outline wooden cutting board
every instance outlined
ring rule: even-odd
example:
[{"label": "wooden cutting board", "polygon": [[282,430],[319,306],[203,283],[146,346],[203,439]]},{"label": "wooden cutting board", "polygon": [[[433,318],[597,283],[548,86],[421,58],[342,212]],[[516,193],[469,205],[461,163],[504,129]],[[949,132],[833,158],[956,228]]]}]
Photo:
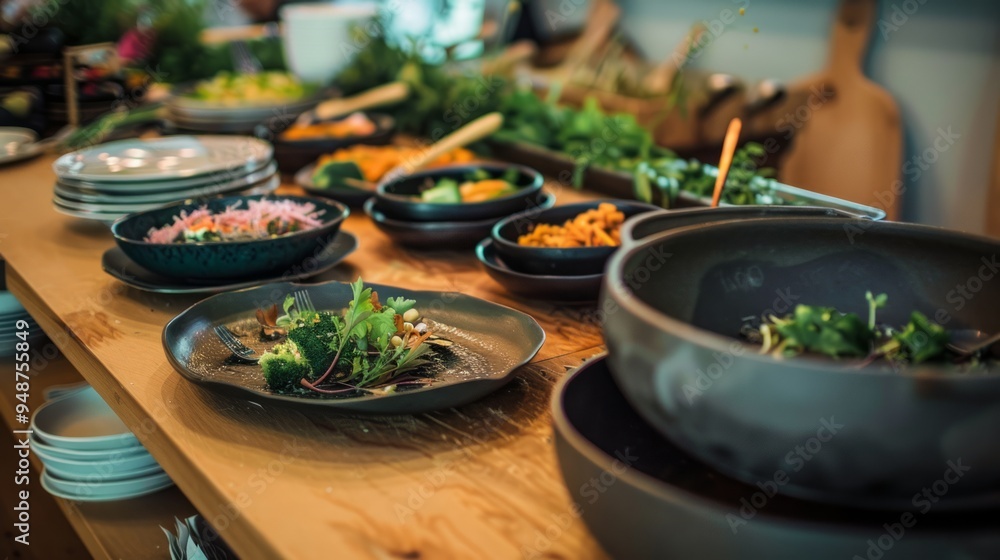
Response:
[{"label": "wooden cutting board", "polygon": [[795,113],[795,134],[793,144],[782,169],[781,178],[784,182],[825,194],[884,208],[890,219],[898,219],[901,197],[892,188],[900,178],[902,147],[900,114],[894,99],[887,91],[865,77],[862,70],[862,64],[876,16],[877,0],[842,0],[832,32],[829,60],[824,70],[794,85],[789,89],[811,91],[804,106]]}]

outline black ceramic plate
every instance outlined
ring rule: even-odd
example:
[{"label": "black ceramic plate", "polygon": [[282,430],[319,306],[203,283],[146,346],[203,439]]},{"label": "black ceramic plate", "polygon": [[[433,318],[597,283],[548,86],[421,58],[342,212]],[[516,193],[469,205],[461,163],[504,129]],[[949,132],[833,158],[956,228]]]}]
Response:
[{"label": "black ceramic plate", "polygon": [[550,301],[584,303],[595,302],[599,296],[603,274],[568,276],[534,275],[511,270],[496,254],[495,245],[492,239],[486,238],[476,246],[476,254],[489,276],[512,293],[525,297]]},{"label": "black ceramic plate", "polygon": [[[444,166],[417,172],[381,182],[378,187],[376,195],[383,212],[389,218],[413,222],[469,221],[493,219],[497,220],[506,216],[532,209],[532,203],[538,195],[544,182],[543,176],[535,170],[521,165],[496,163],[474,163]],[[512,194],[482,202],[468,203],[432,203],[423,201],[418,197],[428,182],[436,183],[439,179],[450,178],[462,184],[472,172],[485,171],[492,178],[500,178],[512,168],[519,173],[514,183],[519,189]]]},{"label": "black ceramic plate", "polygon": [[[327,138],[307,140],[283,140],[280,135],[294,123],[294,119],[284,116],[277,116],[257,125],[254,129],[255,136],[271,143],[274,147],[274,157],[283,173],[293,173],[314,162],[321,156],[355,144],[378,145],[385,145],[390,142],[395,128],[395,121],[391,116],[377,113],[366,113],[366,115],[376,126],[376,131],[369,135],[338,138]],[[345,115],[325,122],[333,122],[349,117]]]},{"label": "black ceramic plate", "polygon": [[[488,236],[497,219],[464,222],[460,221],[450,222],[411,222],[391,219],[386,216],[375,198],[371,198],[364,205],[365,212],[375,223],[378,228],[392,238],[395,243],[409,247],[427,249],[468,249],[473,247],[482,239]],[[543,191],[533,203],[536,209],[546,209],[554,206],[555,196]]]},{"label": "black ceramic plate", "polygon": [[173,366],[186,378],[205,387],[253,399],[347,411],[383,414],[411,414],[459,406],[478,399],[511,381],[515,370],[531,360],[544,342],[545,332],[530,316],[506,307],[459,293],[406,290],[390,286],[368,284],[382,298],[401,296],[416,300],[418,308],[422,309],[432,330],[455,344],[439,351],[442,362],[431,366],[437,370],[430,386],[348,396],[290,396],[273,393],[266,386],[259,365],[233,364],[229,359],[230,353],[212,331],[215,326],[226,325],[238,335],[244,343],[261,351],[272,343],[259,343],[255,309],[284,301],[285,296],[297,290],[306,290],[317,309],[340,311],[352,297],[350,285],[338,281],[314,285],[281,283],[217,295],[199,302],[170,321],[164,329],[163,341],[167,356]]},{"label": "black ceramic plate", "polygon": [[264,277],[215,283],[198,284],[161,276],[147,270],[134,262],[118,247],[114,247],[105,252],[102,258],[102,266],[105,272],[127,285],[140,290],[149,292],[175,294],[212,294],[247,288],[278,281],[299,281],[315,276],[332,268],[357,249],[358,241],[354,235],[344,231],[339,231],[334,241],[312,256],[280,275],[272,277]]},{"label": "black ceramic plate", "polygon": [[939,559],[944,558],[1000,558],[1000,534],[994,522],[1000,510],[952,513],[921,505],[909,511],[874,511],[817,504],[772,493],[775,481],[762,479],[757,486],[735,482],[692,458],[646,423],[629,405],[615,383],[603,357],[591,361],[563,380],[554,392],[552,404],[556,447],[563,478],[589,529],[613,558],[740,558],[778,560],[873,558]]},{"label": "black ceramic plate", "polygon": [[523,213],[505,218],[495,225],[491,233],[497,253],[511,269],[530,274],[564,276],[602,274],[609,256],[616,250],[616,246],[563,248],[535,247],[517,245],[518,236],[530,233],[537,224],[553,224],[560,225],[582,213],[596,208],[603,203],[611,203],[628,218],[644,213],[661,210],[659,207],[639,202],[624,200],[597,200],[559,206],[540,212]]},{"label": "black ceramic plate", "polygon": [[338,187],[322,188],[316,187],[312,179],[312,176],[316,168],[316,164],[311,164],[302,168],[295,174],[294,181],[308,193],[315,196],[332,199],[347,205],[352,208],[361,208],[367,200],[374,196],[374,191],[344,187]]}]

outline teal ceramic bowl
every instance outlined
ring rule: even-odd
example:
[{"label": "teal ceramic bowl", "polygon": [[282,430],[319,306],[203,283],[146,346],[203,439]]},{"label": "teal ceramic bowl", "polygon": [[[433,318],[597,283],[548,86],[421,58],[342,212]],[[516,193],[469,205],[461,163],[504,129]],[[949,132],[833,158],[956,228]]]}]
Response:
[{"label": "teal ceramic bowl", "polygon": [[40,453],[36,451],[46,469],[56,476],[69,481],[86,482],[109,482],[158,474],[163,471],[151,455],[130,457],[126,459],[96,462],[67,461],[59,459]]},{"label": "teal ceramic bowl", "polygon": [[150,475],[118,481],[96,482],[85,482],[66,480],[47,470],[42,473],[41,484],[49,493],[62,498],[77,501],[112,501],[132,498],[152,493],[174,485],[167,473],[161,472]]},{"label": "teal ceramic bowl", "polygon": [[43,441],[33,433],[30,437],[30,445],[37,455],[43,458],[50,457],[60,460],[75,462],[93,463],[108,462],[123,460],[130,460],[141,457],[148,462],[153,458],[146,449],[137,441],[133,444],[110,449],[86,450],[72,449],[51,445]]},{"label": "teal ceramic bowl", "polygon": [[[125,216],[112,224],[112,232],[118,245],[131,260],[152,272],[166,277],[197,281],[242,279],[279,275],[322,251],[336,236],[342,223],[350,212],[346,206],[331,200],[290,196],[257,195],[253,196],[235,196],[206,200],[188,201]],[[192,211],[204,206],[214,212],[222,211],[227,207],[241,201],[244,208],[248,200],[288,200],[315,205],[323,222],[320,227],[264,240],[157,244],[144,240],[151,229],[170,224],[181,211]]]},{"label": "teal ceramic bowl", "polygon": [[48,402],[38,408],[32,417],[31,426],[34,435],[44,443],[55,447],[83,451],[98,451],[121,450],[139,445],[138,440],[92,387],[68,396]]}]

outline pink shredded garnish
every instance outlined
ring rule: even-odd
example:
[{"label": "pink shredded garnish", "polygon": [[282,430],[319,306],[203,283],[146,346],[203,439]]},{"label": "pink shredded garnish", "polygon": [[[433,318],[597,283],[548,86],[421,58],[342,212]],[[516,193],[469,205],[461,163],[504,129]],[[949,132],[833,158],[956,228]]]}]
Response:
[{"label": "pink shredded garnish", "polygon": [[167,244],[187,241],[185,234],[195,234],[199,232],[211,232],[213,240],[228,241],[264,239],[289,233],[293,231],[302,231],[317,228],[323,223],[318,217],[324,212],[318,212],[314,203],[300,203],[290,200],[249,200],[245,209],[239,208],[241,201],[227,207],[222,211],[213,214],[204,206],[189,212],[183,211],[173,218],[173,223],[157,228],[151,228],[144,241],[151,243]]}]

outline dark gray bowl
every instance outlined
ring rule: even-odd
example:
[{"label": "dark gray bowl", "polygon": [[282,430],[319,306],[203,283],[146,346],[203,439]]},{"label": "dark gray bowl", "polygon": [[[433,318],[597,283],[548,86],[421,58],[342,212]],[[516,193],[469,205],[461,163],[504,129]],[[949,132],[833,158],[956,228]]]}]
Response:
[{"label": "dark gray bowl", "polygon": [[780,205],[768,206],[729,206],[713,208],[689,208],[669,210],[660,210],[655,213],[647,213],[639,217],[626,221],[621,230],[622,244],[627,245],[666,231],[683,227],[724,221],[776,217],[805,218],[815,217],[840,218],[862,218],[866,217],[835,209],[812,206],[786,206]]},{"label": "dark gray bowl", "polygon": [[[237,196],[195,201],[187,201],[123,217],[114,222],[111,229],[117,244],[128,257],[144,268],[165,277],[200,280],[241,279],[276,275],[291,269],[335,239],[340,226],[349,213],[347,207],[334,201],[290,196],[257,195],[253,196]],[[205,205],[212,211],[219,211],[239,201],[264,199],[286,199],[314,204],[322,213],[323,225],[317,228],[266,240],[232,242],[214,242],[175,244],[156,244],[143,241],[150,229],[168,224],[183,210],[191,211]]]},{"label": "dark gray bowl", "polygon": [[583,365],[577,372],[566,375],[553,393],[552,406],[555,445],[561,473],[576,511],[610,557],[622,559],[688,559],[845,560],[853,558],[904,558],[910,560],[991,559],[1000,557],[1000,535],[993,520],[1000,511],[955,513],[934,510],[874,511],[818,504],[771,493],[769,485],[744,484],[711,469],[659,434],[633,410],[612,379],[605,359],[599,357]]},{"label": "dark gray bowl", "polygon": [[[389,115],[377,113],[366,113],[367,117],[376,125],[376,131],[369,135],[307,140],[283,140],[281,134],[294,123],[294,117],[284,116],[273,117],[255,127],[254,134],[257,138],[270,142],[274,147],[274,157],[280,170],[284,173],[292,174],[313,163],[321,156],[356,144],[377,145],[385,145],[390,142],[395,131],[395,120]],[[348,118],[346,115],[330,120],[331,122]]]},{"label": "dark gray bowl", "polygon": [[[914,496],[943,477],[952,463],[973,466],[933,507],[975,507],[1000,501],[1000,455],[995,444],[995,427],[1000,424],[1000,371],[983,376],[960,376],[926,363],[902,371],[816,357],[774,358],[736,339],[744,318],[770,312],[785,314],[797,304],[823,305],[867,316],[865,290],[888,294],[888,306],[878,313],[880,322],[902,326],[916,310],[952,329],[975,328],[991,333],[1000,331],[1000,282],[979,281],[981,272],[992,273],[1000,247],[997,241],[924,226],[856,220],[813,218],[770,218],[693,226],[654,236],[612,256],[602,290],[602,308],[608,310],[603,330],[616,380],[637,410],[670,439],[713,467],[748,483],[772,479],[779,470],[791,478],[780,491],[818,501],[899,509],[915,507]],[[978,289],[970,301],[959,294],[970,281]]]},{"label": "dark gray bowl", "polygon": [[[452,222],[497,219],[533,208],[531,203],[538,196],[544,182],[543,176],[538,172],[525,166],[513,164],[490,163],[486,164],[464,164],[440,167],[390,179],[379,184],[376,195],[379,206],[388,218],[416,222]],[[419,195],[427,180],[436,181],[445,178],[451,178],[461,183],[468,174],[481,169],[489,173],[491,177],[500,178],[508,169],[515,169],[519,172],[516,184],[520,189],[515,193],[489,201],[474,203],[428,203],[420,200]]]},{"label": "dark gray bowl", "polygon": [[561,224],[588,210],[595,209],[602,203],[613,203],[627,218],[659,210],[657,206],[634,201],[618,200],[599,200],[565,205],[538,212],[526,212],[505,218],[496,224],[491,233],[496,252],[512,270],[531,274],[564,276],[601,274],[609,257],[618,247],[549,248],[521,246],[517,242],[518,237],[530,232],[538,224]]},{"label": "dark gray bowl", "polygon": [[524,297],[549,301],[592,304],[599,296],[603,275],[599,274],[566,276],[536,275],[519,272],[510,268],[497,254],[495,249],[496,245],[492,239],[488,238],[481,241],[476,247],[476,255],[489,276],[511,293]]},{"label": "dark gray bowl", "polygon": [[[393,219],[386,215],[379,200],[373,197],[364,204],[364,211],[373,221],[378,229],[390,237],[397,244],[413,248],[426,249],[468,249],[476,246],[479,241],[488,236],[495,223],[495,218],[473,221],[454,221],[432,222],[410,221]],[[546,192],[540,192],[536,198],[524,204],[534,208],[543,209],[552,207],[555,201],[555,196]]]}]

